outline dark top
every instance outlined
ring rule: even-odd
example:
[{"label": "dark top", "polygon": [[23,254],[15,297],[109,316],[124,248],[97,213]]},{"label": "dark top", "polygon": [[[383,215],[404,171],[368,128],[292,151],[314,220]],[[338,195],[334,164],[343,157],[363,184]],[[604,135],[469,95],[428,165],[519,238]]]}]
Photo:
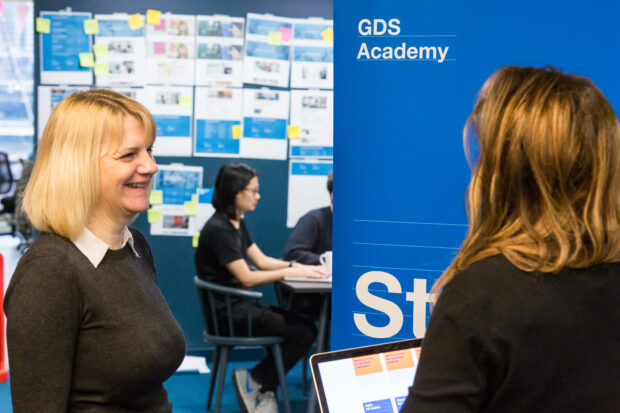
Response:
[{"label": "dark top", "polygon": [[565,269],[556,274],[522,272],[499,254],[477,262],[456,276],[445,287],[432,314],[424,341],[420,363],[409,397],[400,412],[617,412],[620,404],[620,263],[599,264],[585,269]]},{"label": "dark top", "polygon": [[221,212],[215,212],[202,229],[200,233],[198,245],[195,252],[195,263],[198,275],[202,280],[236,288],[244,288],[243,284],[226,268],[226,264],[242,258],[248,262],[247,250],[253,243],[244,221],[240,218],[240,228],[236,229],[228,219]]},{"label": "dark top", "polygon": [[301,263],[309,265],[320,265],[319,257],[322,253],[332,250],[332,211],[330,206],[310,211],[300,218],[290,235],[285,249],[284,256],[285,260],[294,260]]},{"label": "dark top", "polygon": [[140,257],[136,257],[129,245],[119,250],[109,250],[97,268],[66,238],[42,232],[18,263],[3,304],[6,313],[12,401],[14,413],[57,413],[78,412],[101,413],[131,412],[170,413],[172,407],[162,383],[173,374],[184,358],[185,342],[181,331],[158,287],[152,255],[143,234],[133,229],[134,246]]}]

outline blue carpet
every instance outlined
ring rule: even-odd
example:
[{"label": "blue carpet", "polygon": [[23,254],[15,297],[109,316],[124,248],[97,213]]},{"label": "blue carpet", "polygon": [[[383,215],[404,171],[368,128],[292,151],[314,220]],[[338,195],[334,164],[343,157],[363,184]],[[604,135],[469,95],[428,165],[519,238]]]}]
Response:
[{"label": "blue carpet", "polygon": [[[206,403],[210,374],[179,373],[172,376],[165,384],[169,397],[173,404],[174,413],[204,413],[206,409]],[[301,413],[306,411],[307,399],[301,392],[301,365],[299,362],[287,375],[288,388],[291,400],[291,408],[293,413]],[[225,385],[221,413],[228,413],[239,412],[239,410],[231,381],[231,371],[236,368],[250,368],[257,362],[231,362],[229,366]],[[12,413],[9,384],[10,383],[0,383],[0,413]],[[307,384],[311,385],[311,379],[309,375]],[[284,408],[280,404],[280,411],[284,413]]]}]

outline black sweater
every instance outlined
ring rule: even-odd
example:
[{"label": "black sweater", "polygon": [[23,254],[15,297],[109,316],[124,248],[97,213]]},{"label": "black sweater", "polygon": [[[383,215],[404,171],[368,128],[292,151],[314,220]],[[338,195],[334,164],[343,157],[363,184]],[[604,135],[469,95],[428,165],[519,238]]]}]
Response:
[{"label": "black sweater", "polygon": [[432,314],[424,341],[420,362],[410,395],[400,412],[618,412],[620,403],[620,263],[596,265],[585,269],[565,269],[556,274],[522,272],[499,254],[477,262],[456,276],[444,289]]},{"label": "black sweater", "polygon": [[97,268],[67,239],[43,232],[21,259],[11,280],[4,303],[6,314],[12,400],[14,413],[119,412],[169,413],[173,410],[162,383],[174,372],[184,357],[185,345],[182,333],[158,287],[151,252],[143,235],[132,229],[135,249],[141,257],[136,257],[127,244],[122,250],[109,250]]},{"label": "black sweater", "polygon": [[285,248],[284,257],[285,260],[294,260],[301,263],[309,265],[316,265],[320,264],[319,257],[322,253],[332,250],[332,211],[330,206],[310,211],[300,218],[290,235]]}]

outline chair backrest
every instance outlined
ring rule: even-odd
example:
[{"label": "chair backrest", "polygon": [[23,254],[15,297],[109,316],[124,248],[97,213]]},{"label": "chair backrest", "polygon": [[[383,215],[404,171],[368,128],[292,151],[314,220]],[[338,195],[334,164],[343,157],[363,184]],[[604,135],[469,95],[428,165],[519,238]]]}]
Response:
[{"label": "chair backrest", "polygon": [[[262,297],[262,292],[250,291],[224,286],[202,280],[197,276],[194,276],[194,283],[197,287],[199,299],[204,317],[207,335],[218,337],[252,337],[252,304]],[[233,310],[237,309],[243,308],[247,318],[247,330],[244,332],[235,332],[233,322]]]},{"label": "chair backrest", "polygon": [[0,152],[0,194],[5,194],[10,192],[12,188],[14,182],[10,166],[9,158],[7,153]]}]

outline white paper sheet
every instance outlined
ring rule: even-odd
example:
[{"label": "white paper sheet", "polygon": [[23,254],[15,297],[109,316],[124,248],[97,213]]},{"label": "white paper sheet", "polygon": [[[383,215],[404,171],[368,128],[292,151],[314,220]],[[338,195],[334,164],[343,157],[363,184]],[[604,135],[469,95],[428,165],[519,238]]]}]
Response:
[{"label": "white paper sheet", "polygon": [[243,63],[244,27],[244,18],[240,17],[214,16],[197,16],[196,65],[195,85],[232,86],[241,88],[243,81]]},{"label": "white paper sheet", "polygon": [[243,112],[243,136],[240,146],[240,153],[242,157],[268,159],[277,159],[284,160],[287,156],[287,123],[289,112],[289,101],[290,93],[286,91],[263,89],[244,89]]},{"label": "white paper sheet", "polygon": [[239,89],[195,87],[195,114],[196,122],[195,127],[194,156],[226,157],[238,157],[240,153],[240,138],[233,138],[233,126],[242,124],[242,112],[243,90]]},{"label": "white paper sheet", "polygon": [[38,86],[38,113],[37,120],[38,140],[40,141],[46,124],[53,109],[67,96],[81,90],[88,90],[88,87],[49,86]]},{"label": "white paper sheet", "polygon": [[146,48],[147,84],[175,85],[194,85],[194,78],[195,28],[195,15],[180,15],[167,13],[161,15],[159,26],[146,25]]},{"label": "white paper sheet", "polygon": [[333,170],[333,163],[330,161],[306,160],[291,160],[289,166],[288,206],[287,211],[287,227],[294,227],[299,219],[303,215],[311,210],[330,205],[331,200],[326,185],[329,172]]},{"label": "white paper sheet", "polygon": [[332,31],[333,38],[333,21],[329,20],[315,19],[296,19],[294,23],[292,45],[291,84],[291,88],[306,88],[333,89],[333,74],[334,76],[333,63],[334,58],[333,49],[333,41],[327,41],[323,35],[328,31]]},{"label": "white paper sheet", "polygon": [[293,158],[297,157],[316,158],[333,158],[333,91],[306,90],[291,90],[291,101],[290,126],[298,126],[300,129],[301,137],[297,139],[290,139],[290,156]]},{"label": "white paper sheet", "polygon": [[244,64],[244,82],[270,86],[289,87],[290,61],[290,38],[292,31],[292,20],[288,18],[248,13],[246,23],[246,42]]},{"label": "white paper sheet", "polygon": [[124,14],[107,15],[102,14],[94,16],[98,21],[99,33],[95,38],[94,45],[106,45],[107,55],[103,56],[95,56],[97,62],[107,62],[110,74],[96,77],[96,86],[139,86],[145,84],[145,48],[144,27],[132,31],[127,20],[129,16]]}]

